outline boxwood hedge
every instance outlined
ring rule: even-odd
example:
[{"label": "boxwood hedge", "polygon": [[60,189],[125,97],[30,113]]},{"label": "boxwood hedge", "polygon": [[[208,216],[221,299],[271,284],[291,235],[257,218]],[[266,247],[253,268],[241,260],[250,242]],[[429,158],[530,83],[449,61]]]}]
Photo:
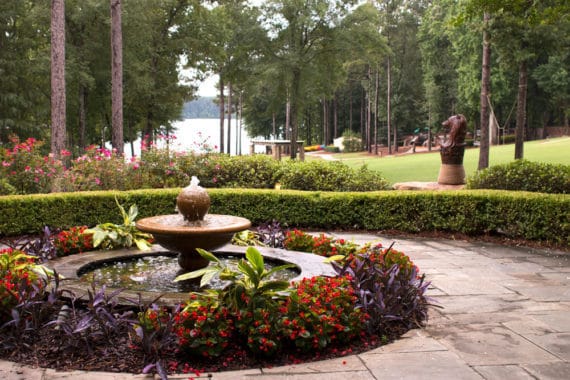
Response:
[{"label": "boxwood hedge", "polygon": [[[409,232],[434,231],[460,232],[473,235],[497,232],[512,237],[553,242],[564,245],[570,245],[570,195],[488,190],[440,191],[321,192],[245,189],[208,189],[212,204],[209,213],[238,215],[250,219],[254,225],[273,220],[301,228],[384,230],[391,229]],[[6,196],[0,197],[0,236],[6,236],[40,232],[44,226],[66,228],[77,225],[93,225],[104,222],[121,223],[121,218],[115,202],[115,196],[125,207],[135,203],[139,209],[139,217],[175,213],[175,199],[181,189],[151,189],[130,191],[85,192]]]}]

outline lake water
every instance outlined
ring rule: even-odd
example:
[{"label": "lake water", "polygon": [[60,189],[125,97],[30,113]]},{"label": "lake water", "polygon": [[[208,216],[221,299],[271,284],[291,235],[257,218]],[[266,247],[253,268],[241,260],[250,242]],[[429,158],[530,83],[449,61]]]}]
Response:
[{"label": "lake water", "polygon": [[[175,129],[174,136],[170,143],[170,148],[177,151],[191,151],[200,152],[203,145],[207,144],[215,151],[219,151],[220,141],[220,123],[219,119],[187,119],[179,121],[172,122]],[[236,119],[232,119],[231,128],[230,155],[243,154],[249,154],[251,138],[247,134],[243,127],[240,134]],[[140,138],[134,142],[134,154],[140,157]],[[227,152],[227,139],[228,127],[226,118],[224,129],[224,145]],[[132,157],[131,144],[126,144],[124,150],[127,157]],[[163,139],[156,144],[160,147],[166,147],[166,142]],[[236,136],[238,139],[241,134],[241,144],[237,145]],[[258,148],[264,147],[256,147],[256,153]]]}]

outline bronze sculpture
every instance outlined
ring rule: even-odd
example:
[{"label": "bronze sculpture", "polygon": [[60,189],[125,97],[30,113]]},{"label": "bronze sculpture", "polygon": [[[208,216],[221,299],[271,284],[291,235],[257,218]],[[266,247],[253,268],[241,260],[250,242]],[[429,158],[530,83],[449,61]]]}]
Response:
[{"label": "bronze sculpture", "polygon": [[442,123],[449,133],[448,139],[442,144],[440,152],[442,163],[438,178],[438,184],[454,185],[465,184],[465,172],[463,166],[463,159],[465,148],[465,137],[467,129],[467,122],[465,117],[460,114],[452,116]]}]

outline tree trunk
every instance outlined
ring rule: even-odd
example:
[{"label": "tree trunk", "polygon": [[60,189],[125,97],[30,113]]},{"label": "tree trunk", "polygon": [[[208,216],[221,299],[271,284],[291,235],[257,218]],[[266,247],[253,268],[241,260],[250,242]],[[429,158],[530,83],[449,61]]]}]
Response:
[{"label": "tree trunk", "polygon": [[116,151],[117,154],[122,155],[124,150],[123,125],[123,71],[122,48],[122,41],[121,0],[110,0],[111,12],[111,39],[112,61],[112,141],[112,146]]},{"label": "tree trunk", "polygon": [[228,103],[227,110],[228,115],[227,117],[228,123],[227,144],[227,153],[231,155],[231,128],[232,106],[232,86],[231,82],[228,82],[228,100],[227,105]]},{"label": "tree trunk", "polygon": [[224,114],[225,108],[224,85],[222,76],[220,73],[219,86],[220,93],[219,106],[220,129],[220,145],[219,149],[220,153],[224,153],[224,124],[225,116]]},{"label": "tree trunk", "polygon": [[352,131],[353,115],[353,106],[352,89],[349,94],[349,130]]},{"label": "tree trunk", "polygon": [[52,0],[51,3],[51,124],[51,152],[55,158],[59,158],[63,149],[65,149],[66,135],[66,112],[65,67],[65,5],[64,0]]},{"label": "tree trunk", "polygon": [[378,155],[378,114],[379,84],[379,72],[378,65],[376,68],[375,87],[374,111],[374,142],[375,150],[374,148],[375,155]]},{"label": "tree trunk", "polygon": [[394,148],[394,152],[398,152],[399,148],[398,145],[398,133],[397,126],[398,125],[394,124],[392,130],[393,128],[393,138]]},{"label": "tree trunk", "polygon": [[296,159],[297,148],[298,128],[298,118],[300,110],[299,103],[299,99],[301,79],[301,73],[300,69],[293,69],[292,85],[291,108],[290,112],[291,112],[290,118],[291,124],[291,149],[290,156],[292,160]]},{"label": "tree trunk", "polygon": [[480,106],[480,126],[481,130],[480,137],[480,150],[478,166],[478,170],[486,169],[489,165],[489,114],[488,99],[490,91],[490,56],[491,52],[489,39],[488,26],[490,17],[489,13],[484,13],[483,49],[482,60],[482,76],[481,83]]},{"label": "tree trunk", "polygon": [[291,123],[291,102],[289,94],[287,94],[286,110],[285,111],[286,115],[284,116],[286,117],[285,124],[284,138],[285,140],[290,139]]},{"label": "tree trunk", "polygon": [[360,112],[360,132],[361,138],[364,143],[363,147],[366,147],[365,125],[365,93],[364,88],[362,88],[360,105],[361,103]]},{"label": "tree trunk", "polygon": [[391,63],[389,55],[387,61],[387,115],[386,113],[387,121],[387,138],[388,154],[392,154],[391,137],[391,132],[392,134],[391,127]]},{"label": "tree trunk", "polygon": [[[277,139],[276,126],[276,114],[274,111],[272,114],[272,133],[273,139]],[[288,115],[286,115],[286,118],[288,118]]]},{"label": "tree trunk", "polygon": [[242,143],[242,120],[243,106],[243,102],[242,91],[240,91],[239,94],[238,102],[237,117],[237,122],[236,129],[237,133],[236,140],[236,154],[241,156],[242,155],[242,151],[241,147]]},{"label": "tree trunk", "polygon": [[325,147],[328,143],[329,136],[328,135],[328,116],[327,101],[325,97],[323,97],[321,101],[322,103],[322,128],[323,138],[322,140]]},{"label": "tree trunk", "polygon": [[368,64],[367,74],[368,82],[367,80],[366,99],[366,142],[367,152],[370,153],[372,152],[371,131],[371,105],[372,101],[370,92],[371,92],[370,84],[371,72],[370,66]]},{"label": "tree trunk", "polygon": [[335,93],[333,101],[333,139],[338,138],[338,98],[336,93]]},{"label": "tree trunk", "polygon": [[365,142],[366,150],[369,154],[371,152],[370,131],[370,100],[368,92],[367,91],[365,107],[366,112],[365,113]]},{"label": "tree trunk", "polygon": [[79,92],[79,141],[78,143],[80,151],[82,152],[86,146],[86,140],[85,136],[86,128],[86,95],[87,91],[86,86],[80,85]]},{"label": "tree trunk", "polygon": [[515,141],[515,159],[523,159],[524,137],[526,118],[526,107],[527,85],[528,78],[526,61],[524,59],[519,66],[519,77],[517,101],[517,114],[516,118]]}]

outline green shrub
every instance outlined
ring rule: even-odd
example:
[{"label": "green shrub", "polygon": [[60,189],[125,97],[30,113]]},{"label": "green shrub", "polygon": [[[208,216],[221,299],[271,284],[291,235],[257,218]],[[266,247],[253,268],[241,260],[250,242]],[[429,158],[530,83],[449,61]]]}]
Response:
[{"label": "green shrub", "polygon": [[389,189],[388,183],[376,172],[370,171],[364,166],[357,170],[353,170],[341,162],[311,161],[307,162],[293,161],[288,161],[283,164],[279,178],[282,188],[299,190],[314,191],[371,191]]},{"label": "green shrub", "polygon": [[[199,177],[202,187],[211,188],[237,187],[252,188],[274,188],[276,183],[281,182],[283,174],[290,189],[349,191],[363,191],[385,189],[387,185],[380,175],[366,169],[354,170],[339,163],[322,162],[317,166],[305,163],[291,164],[286,161],[277,161],[266,155],[231,156],[224,154],[214,153],[209,150],[202,154],[179,152],[150,145],[143,146],[141,158],[134,157],[128,162],[114,151],[93,146],[87,148],[84,154],[73,160],[65,158],[70,167],[65,167],[62,161],[56,160],[49,156],[42,156],[40,149],[42,143],[31,138],[22,143],[15,139],[13,149],[0,149],[0,195],[109,190],[128,190],[152,188],[169,188],[186,186],[192,176]],[[67,158],[71,153],[63,150],[62,155]]]},{"label": "green shrub", "polygon": [[15,194],[17,193],[17,189],[12,185],[10,183],[6,178],[1,178],[0,181],[0,196],[3,195],[10,195]]},{"label": "green shrub", "polygon": [[343,149],[345,153],[354,152],[358,152],[363,150],[362,140],[359,134],[354,132],[350,130],[345,130],[343,133]]},{"label": "green shrub", "polygon": [[514,190],[549,193],[561,193],[566,194],[570,193],[570,165],[550,164],[535,162],[524,160],[517,160],[507,164],[493,166],[487,169],[477,172],[468,179],[467,187],[471,189],[491,189]]},{"label": "green shrub", "polygon": [[505,135],[500,137],[500,143],[503,144],[511,144],[515,143],[516,137],[516,135],[512,134],[508,134],[510,135]]},{"label": "green shrub", "polygon": [[269,156],[256,154],[258,155],[240,156],[218,156],[216,163],[219,166],[216,174],[216,183],[217,187],[265,188],[273,188],[277,181],[276,176],[281,163]]}]

